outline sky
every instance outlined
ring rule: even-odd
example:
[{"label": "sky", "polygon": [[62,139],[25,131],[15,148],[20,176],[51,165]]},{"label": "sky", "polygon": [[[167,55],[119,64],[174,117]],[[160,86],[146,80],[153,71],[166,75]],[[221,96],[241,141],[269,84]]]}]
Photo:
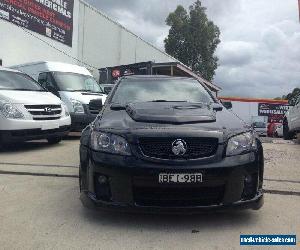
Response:
[{"label": "sky", "polygon": [[[293,88],[300,87],[300,25],[298,11],[298,0],[202,0],[202,5],[206,7],[208,17],[221,29],[221,42],[216,52],[219,59],[219,66],[215,74],[214,82],[223,89],[221,95],[227,96],[262,97],[274,98],[291,92]],[[165,20],[169,13],[175,10],[177,5],[183,5],[186,9],[196,0],[88,0],[88,2],[102,11],[142,38],[163,50],[164,48],[164,38],[168,35],[169,27],[165,24]]]}]

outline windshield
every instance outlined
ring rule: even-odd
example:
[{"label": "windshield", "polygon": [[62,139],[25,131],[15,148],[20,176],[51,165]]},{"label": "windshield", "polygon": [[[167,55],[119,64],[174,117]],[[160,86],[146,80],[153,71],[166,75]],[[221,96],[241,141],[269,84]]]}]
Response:
[{"label": "windshield", "polygon": [[120,104],[125,105],[132,102],[148,102],[152,101],[161,102],[165,101],[176,102],[192,102],[196,103],[198,102],[209,103],[213,102],[212,98],[206,90],[198,81],[191,79],[147,79],[125,79],[120,82],[113,97],[112,102]]},{"label": "windshield", "polygon": [[84,91],[96,93],[104,93],[103,89],[100,86],[93,77],[85,75],[71,73],[53,72],[53,76],[57,84],[60,91]]},{"label": "windshield", "polygon": [[0,71],[0,90],[11,90],[32,91],[47,91],[44,89],[36,82],[30,77],[22,73],[7,71]]}]

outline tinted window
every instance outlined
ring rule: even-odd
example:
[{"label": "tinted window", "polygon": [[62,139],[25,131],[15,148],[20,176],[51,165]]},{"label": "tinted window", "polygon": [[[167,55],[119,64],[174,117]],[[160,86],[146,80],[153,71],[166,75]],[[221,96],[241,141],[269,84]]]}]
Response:
[{"label": "tinted window", "polygon": [[133,102],[142,102],[162,100],[167,101],[177,101],[200,102],[208,103],[213,102],[212,98],[206,90],[198,81],[191,79],[160,79],[156,80],[152,79],[137,79],[126,79],[122,80],[117,88],[112,100],[113,103],[125,104]]},{"label": "tinted window", "polygon": [[46,90],[42,88],[39,84],[30,77],[22,73],[11,72],[7,71],[0,71],[0,89],[3,90],[14,90],[33,91],[46,91]]},{"label": "tinted window", "polygon": [[96,81],[93,77],[89,76],[71,73],[53,72],[52,74],[59,89],[59,90],[64,91],[86,91],[90,92],[103,93],[103,90]]}]

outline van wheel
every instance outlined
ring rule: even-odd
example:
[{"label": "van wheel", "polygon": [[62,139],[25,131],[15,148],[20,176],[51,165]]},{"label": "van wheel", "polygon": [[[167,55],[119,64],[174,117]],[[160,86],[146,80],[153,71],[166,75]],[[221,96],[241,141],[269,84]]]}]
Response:
[{"label": "van wheel", "polygon": [[62,138],[60,137],[50,137],[52,138],[47,138],[49,144],[57,144],[61,142]]},{"label": "van wheel", "polygon": [[283,126],[283,139],[286,140],[290,140],[294,138],[294,133],[290,132],[289,129],[288,122],[285,120],[284,119]]},{"label": "van wheel", "polygon": [[4,144],[2,141],[1,134],[0,135],[0,152],[3,148]]}]

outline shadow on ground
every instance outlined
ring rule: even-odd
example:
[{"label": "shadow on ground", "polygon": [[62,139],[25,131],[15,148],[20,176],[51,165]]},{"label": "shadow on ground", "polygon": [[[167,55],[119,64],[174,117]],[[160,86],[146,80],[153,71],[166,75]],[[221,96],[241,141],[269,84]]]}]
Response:
[{"label": "shadow on ground", "polygon": [[224,227],[234,227],[243,226],[257,223],[259,212],[250,210],[246,211],[232,211],[224,212],[206,213],[194,215],[167,215],[135,214],[111,212],[95,211],[86,209],[83,206],[82,211],[82,215],[86,221],[91,224],[108,225],[125,229],[136,229],[138,224],[141,230],[165,230],[168,228],[173,231],[190,231],[190,233],[198,233],[205,230],[212,231],[219,229],[217,228],[224,230]]},{"label": "shadow on ground", "polygon": [[12,144],[8,144],[1,147],[0,148],[0,154],[3,153],[13,153],[31,151],[36,151],[49,148],[48,149],[56,147],[60,147],[63,148],[64,146],[64,141],[79,141],[80,139],[80,135],[72,134],[69,136],[64,137],[62,141],[58,144],[50,144],[45,140],[40,140],[25,142],[20,142]]}]

